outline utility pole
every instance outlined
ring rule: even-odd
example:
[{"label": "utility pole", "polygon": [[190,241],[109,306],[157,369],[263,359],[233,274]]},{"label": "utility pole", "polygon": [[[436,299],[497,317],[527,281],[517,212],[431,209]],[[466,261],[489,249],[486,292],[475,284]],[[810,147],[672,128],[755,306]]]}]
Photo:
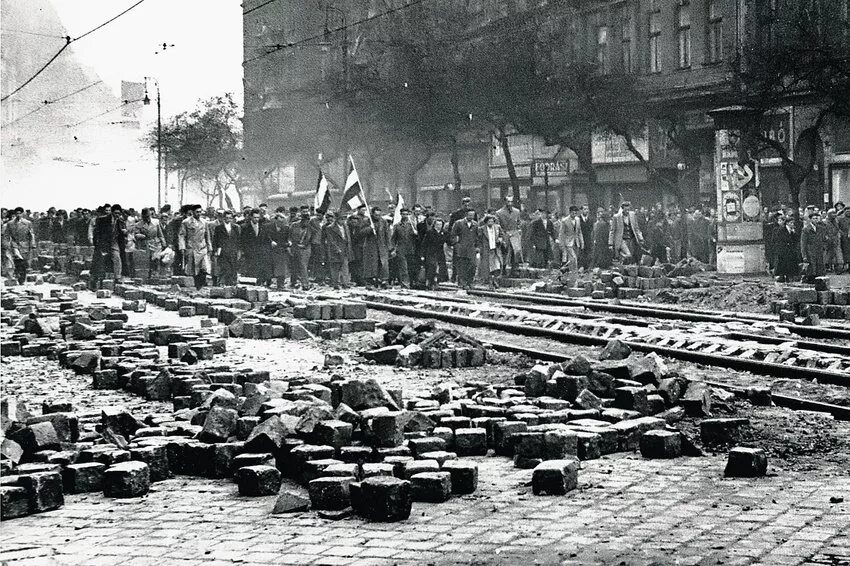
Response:
[{"label": "utility pole", "polygon": [[149,105],[151,102],[147,92],[147,81],[153,81],[156,87],[157,121],[157,205],[157,211],[162,207],[162,142],[161,138],[162,134],[161,113],[161,95],[158,80],[152,77],[145,77],[145,95],[143,101],[144,105]]}]

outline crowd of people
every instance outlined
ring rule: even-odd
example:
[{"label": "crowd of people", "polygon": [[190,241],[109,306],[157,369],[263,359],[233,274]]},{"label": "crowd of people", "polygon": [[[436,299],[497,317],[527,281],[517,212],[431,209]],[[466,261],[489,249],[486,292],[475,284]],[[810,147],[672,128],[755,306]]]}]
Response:
[{"label": "crowd of people", "polygon": [[[694,208],[632,207],[628,201],[613,209],[571,206],[562,217],[544,210],[528,211],[506,198],[503,206],[479,215],[466,196],[459,208],[446,216],[421,204],[385,213],[378,207],[319,213],[309,206],[269,209],[267,205],[235,211],[186,205],[174,210],[170,205],[138,211],[107,204],[93,210],[79,209],[69,212],[52,208],[42,214],[18,209],[3,212],[3,269],[23,282],[39,241],[94,247],[90,276],[92,288],[99,288],[108,272],[117,280],[130,277],[192,276],[198,290],[210,281],[215,285],[235,285],[239,276],[254,278],[258,284],[308,289],[314,284],[327,284],[337,289],[348,285],[420,287],[431,288],[450,279],[466,290],[478,279],[496,289],[501,275],[515,275],[522,263],[537,268],[558,267],[576,277],[583,270],[609,267],[614,263],[633,263],[650,257],[652,262],[673,263],[690,256],[706,264],[714,264],[717,232],[713,209]],[[785,281],[801,276],[810,279],[831,270],[840,273],[850,259],[850,210],[840,203],[823,215],[812,206],[794,215],[788,210],[765,211],[766,261],[772,274]]]}]

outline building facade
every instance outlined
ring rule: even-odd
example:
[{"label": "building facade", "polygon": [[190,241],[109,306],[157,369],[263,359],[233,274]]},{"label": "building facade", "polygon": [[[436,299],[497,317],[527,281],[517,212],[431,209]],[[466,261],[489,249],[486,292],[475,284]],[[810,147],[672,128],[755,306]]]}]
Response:
[{"label": "building facade", "polygon": [[[762,37],[772,14],[784,0],[585,0],[569,3],[556,0],[472,0],[467,4],[482,29],[533,11],[559,23],[564,32],[563,48],[581,59],[595,63],[601,72],[632,74],[662,114],[676,116],[675,140],[668,121],[648,124],[644,135],[635,144],[654,174],[615,135],[602,131],[593,134],[591,151],[595,182],[591,184],[571,152],[547,146],[541,140],[527,135],[511,136],[510,147],[522,194],[529,207],[564,211],[571,204],[614,205],[625,199],[644,206],[680,201],[687,205],[716,205],[715,125],[708,112],[735,101],[736,70],[750,42]],[[358,158],[358,143],[342,142],[327,126],[334,109],[320,103],[308,91],[330,65],[346,64],[355,57],[361,31],[350,23],[377,16],[387,9],[387,3],[370,0],[341,0],[321,2],[282,0],[251,10],[260,0],[245,4],[245,145],[248,156],[270,172],[268,184],[260,191],[310,196],[319,166],[339,185],[346,176],[345,154],[353,153],[361,175],[376,200],[390,200],[386,195],[405,188],[401,174],[390,167],[370,167],[368,158]],[[820,205],[850,198],[850,135],[847,128],[836,124],[819,155],[816,172],[807,179],[803,201]],[[465,188],[480,207],[496,207],[510,186],[500,144],[479,140],[460,149]],[[416,175],[417,192],[404,196],[442,207],[456,201],[449,149],[433,153]],[[761,126],[768,135],[786,145],[792,156],[799,133],[808,126],[818,101],[800,100],[777,109]],[[788,186],[778,160],[767,155],[755,163],[761,201],[768,206],[787,202]]]}]

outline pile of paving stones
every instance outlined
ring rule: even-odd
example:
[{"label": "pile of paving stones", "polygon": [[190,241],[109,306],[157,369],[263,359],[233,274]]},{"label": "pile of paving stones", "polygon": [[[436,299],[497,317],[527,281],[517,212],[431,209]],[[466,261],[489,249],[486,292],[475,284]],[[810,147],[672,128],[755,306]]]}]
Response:
[{"label": "pile of paving stones", "polygon": [[697,277],[696,272],[686,274],[681,264],[641,265],[627,265],[615,266],[607,270],[596,269],[582,273],[580,277],[568,271],[568,266],[564,265],[554,279],[540,286],[540,291],[561,293],[575,298],[588,297],[596,299],[618,298],[623,299],[633,299],[643,295],[647,291],[669,288],[682,288],[687,289],[712,286],[712,280],[704,277]]},{"label": "pile of paving stones", "polygon": [[795,323],[797,315],[804,317],[804,324],[816,325],[821,318],[850,320],[850,288],[836,289],[831,289],[829,276],[815,278],[815,287],[789,287],[785,290],[787,299],[779,301],[771,301],[772,313],[780,315],[780,320]]},{"label": "pile of paving stones", "polygon": [[389,321],[382,324],[385,346],[360,353],[366,359],[381,364],[405,367],[420,367],[436,369],[445,368],[479,367],[485,364],[487,356],[486,347],[479,341],[457,330],[436,328],[433,320],[412,325],[394,321]]}]

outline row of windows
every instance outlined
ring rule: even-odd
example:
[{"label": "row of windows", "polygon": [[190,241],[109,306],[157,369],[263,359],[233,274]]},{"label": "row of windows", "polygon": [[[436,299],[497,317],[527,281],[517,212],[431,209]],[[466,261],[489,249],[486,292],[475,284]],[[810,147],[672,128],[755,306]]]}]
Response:
[{"label": "row of windows", "polygon": [[[650,73],[656,73],[662,71],[662,19],[661,0],[650,0],[647,16],[647,66]],[[675,37],[678,56],[678,65],[681,69],[690,67],[692,60],[692,8],[690,0],[677,0]],[[719,0],[708,0],[705,12],[706,48],[706,59],[708,63],[717,63],[723,60],[723,18]],[[620,68],[623,72],[630,73],[634,71],[633,52],[633,36],[634,24],[632,10],[627,6],[621,6],[616,19],[619,45]],[[597,25],[595,29],[595,59],[602,72],[610,72],[611,68],[610,54],[614,39],[611,35],[610,25],[606,22]]]}]

